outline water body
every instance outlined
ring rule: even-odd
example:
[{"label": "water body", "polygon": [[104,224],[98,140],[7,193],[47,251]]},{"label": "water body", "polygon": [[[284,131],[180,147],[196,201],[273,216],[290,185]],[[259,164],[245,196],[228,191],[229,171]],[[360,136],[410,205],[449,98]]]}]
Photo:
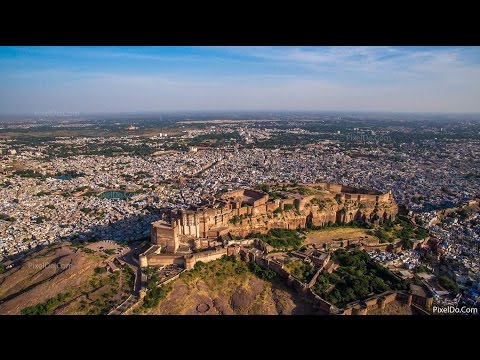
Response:
[{"label": "water body", "polygon": [[71,180],[73,177],[71,175],[63,174],[65,175],[61,175],[55,176],[55,179],[64,180]]},{"label": "water body", "polygon": [[126,199],[130,198],[131,194],[123,191],[106,191],[99,195],[100,198],[105,199],[128,200]]}]

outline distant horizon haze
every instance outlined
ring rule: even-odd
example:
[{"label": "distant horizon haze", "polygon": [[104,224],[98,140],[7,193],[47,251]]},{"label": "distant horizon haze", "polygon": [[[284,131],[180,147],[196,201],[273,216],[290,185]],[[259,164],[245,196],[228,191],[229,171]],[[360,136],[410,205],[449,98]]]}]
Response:
[{"label": "distant horizon haze", "polygon": [[40,46],[20,47],[1,46],[0,51],[0,115],[25,115],[51,111],[90,114],[182,112],[308,112],[399,113],[480,113],[480,47],[396,47],[392,46],[332,47],[135,47],[91,46],[75,47],[44,47]]}]

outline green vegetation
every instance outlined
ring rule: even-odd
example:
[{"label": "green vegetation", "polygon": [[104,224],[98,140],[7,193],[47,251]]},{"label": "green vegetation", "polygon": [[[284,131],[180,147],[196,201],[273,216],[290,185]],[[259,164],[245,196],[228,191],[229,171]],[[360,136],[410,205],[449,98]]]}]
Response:
[{"label": "green vegetation", "polygon": [[292,261],[287,261],[285,265],[286,265],[287,270],[294,276],[300,280],[306,283],[307,283],[312,279],[316,272],[314,267],[308,264],[303,261],[298,260],[294,260]]},{"label": "green vegetation", "polygon": [[245,215],[235,215],[228,221],[232,224],[237,225],[237,224],[242,223],[240,222],[248,216]]},{"label": "green vegetation", "polygon": [[152,176],[152,174],[148,172],[144,171],[138,171],[135,175],[137,179],[151,178]]},{"label": "green vegetation", "polygon": [[310,187],[304,186],[297,186],[293,191],[302,195],[311,195],[318,194],[319,192],[318,190]]},{"label": "green vegetation", "polygon": [[247,207],[251,205],[246,201],[242,201],[241,206],[242,207]]},{"label": "green vegetation", "polygon": [[427,267],[423,265],[420,265],[416,267],[414,271],[416,272],[414,273],[431,273],[431,272]]},{"label": "green vegetation", "polygon": [[224,255],[218,260],[206,263],[199,261],[196,263],[193,269],[183,273],[179,276],[187,283],[199,278],[206,282],[211,288],[220,289],[223,283],[228,280],[229,277],[241,276],[250,272],[259,278],[267,281],[275,278],[276,274],[273,270],[267,269],[263,269],[254,263],[246,263],[233,256]]},{"label": "green vegetation", "polygon": [[4,273],[6,270],[6,268],[4,264],[0,263],[0,274]]},{"label": "green vegetation", "polygon": [[52,209],[55,209],[55,206],[51,204],[48,204],[44,206],[46,207],[46,208],[54,210]]},{"label": "green vegetation", "polygon": [[285,204],[284,207],[284,211],[289,211],[294,209],[294,205],[290,204]]},{"label": "green vegetation", "polygon": [[356,250],[349,252],[343,249],[339,249],[332,254],[332,259],[340,266],[337,270],[331,274],[324,272],[318,277],[313,289],[317,294],[331,303],[338,306],[343,306],[349,302],[366,298],[372,293],[379,293],[390,290],[396,290],[405,289],[405,284],[397,277],[387,269],[380,265],[370,260],[368,254],[360,250]]},{"label": "green vegetation", "polygon": [[281,214],[283,211],[281,207],[276,208],[273,212],[275,214]]},{"label": "green vegetation", "polygon": [[381,228],[379,228],[372,231],[367,232],[367,234],[376,236],[380,241],[380,243],[384,243],[387,242],[392,243],[394,240],[389,234],[387,231]]},{"label": "green vegetation", "polygon": [[393,243],[398,237],[405,249],[413,249],[413,239],[421,240],[429,236],[429,231],[421,227],[416,227],[411,223],[409,219],[403,216],[400,216],[394,223],[389,219],[384,220],[382,224],[373,230],[369,230],[366,234],[379,238],[381,244],[386,242]]},{"label": "green vegetation", "polygon": [[168,294],[168,290],[162,286],[155,286],[155,287],[149,290],[143,300],[143,306],[147,308],[151,308],[157,306],[162,299]]},{"label": "green vegetation", "polygon": [[41,224],[45,222],[45,220],[49,220],[43,216],[40,216],[36,218],[35,223],[37,224]]},{"label": "green vegetation", "polygon": [[39,192],[34,196],[39,196],[37,197],[43,196],[50,195],[50,192],[41,191]]},{"label": "green vegetation", "polygon": [[5,188],[10,186],[13,184],[8,180],[6,180],[6,182],[5,180],[1,186]]},{"label": "green vegetation", "polygon": [[438,281],[440,285],[452,294],[456,296],[459,292],[460,291],[458,286],[456,282],[452,279],[445,275],[438,277]]},{"label": "green vegetation", "polygon": [[122,267],[122,270],[124,270],[124,281],[127,285],[129,290],[130,289],[133,289],[134,287],[136,275],[132,268],[126,265]]},{"label": "green vegetation", "polygon": [[257,233],[247,236],[250,238],[258,238],[262,240],[273,247],[279,249],[296,249],[300,246],[303,241],[299,234],[296,230],[282,229],[270,229],[267,234],[261,234]]},{"label": "green vegetation", "polygon": [[38,173],[34,170],[28,169],[24,169],[26,170],[18,170],[13,172],[14,175],[17,175],[24,178],[31,178],[44,179],[48,176],[41,175],[43,174]]},{"label": "green vegetation", "polygon": [[[326,224],[323,226],[316,226],[310,223],[307,223],[307,229],[316,231],[320,230],[327,230],[331,228],[357,228],[372,229],[373,225],[360,220],[356,220],[351,222],[347,224],[340,224],[334,223],[330,221]],[[367,235],[371,235],[372,236],[374,235],[373,231],[367,231]]]},{"label": "green vegetation", "polygon": [[453,218],[457,217],[461,220],[466,220],[471,214],[472,210],[466,207],[464,207],[461,209],[456,211],[449,214],[448,217],[452,217]]},{"label": "green vegetation", "polygon": [[[67,172],[63,172],[65,173],[58,172],[54,175],[55,177],[66,178],[71,179],[84,176],[86,174],[79,172],[73,171],[69,171]],[[52,175],[49,176],[52,177]]]},{"label": "green vegetation", "polygon": [[[157,306],[162,299],[167,295],[170,290],[170,286],[158,286],[159,277],[156,273],[158,270],[152,267],[147,267],[144,271],[147,276],[147,286],[148,290],[146,295],[143,301],[143,307],[147,308],[151,308]],[[132,271],[132,278],[134,282],[134,275]]]},{"label": "green vegetation", "polygon": [[97,274],[101,274],[106,272],[107,271],[105,267],[96,267],[94,270],[95,273]]},{"label": "green vegetation", "polygon": [[409,239],[403,238],[405,239],[401,239],[401,241],[400,241],[402,245],[403,249],[405,249],[409,250],[413,249],[413,245],[414,245],[413,241],[410,239]]},{"label": "green vegetation", "polygon": [[158,270],[154,267],[150,266],[145,269],[144,270],[145,275],[148,277],[149,276],[151,276]]},{"label": "green vegetation", "polygon": [[66,301],[72,294],[68,293],[60,293],[55,297],[51,298],[44,302],[36,305],[27,307],[21,310],[21,315],[44,315],[51,314],[54,309]]},{"label": "green vegetation", "polygon": [[264,191],[262,192],[269,193],[270,191],[270,186],[266,184],[261,184],[257,186],[256,189],[259,190]]},{"label": "green vegetation", "polygon": [[[155,150],[146,144],[138,144],[140,145],[124,143],[116,141],[107,141],[100,143],[92,141],[89,143],[80,147],[75,147],[68,144],[55,144],[51,143],[49,146],[49,154],[48,159],[53,158],[61,158],[82,155],[101,155],[109,157],[116,156],[123,154],[128,154],[132,156],[143,156],[152,154]],[[76,177],[69,174],[62,174],[65,176]]]},{"label": "green vegetation", "polygon": [[235,215],[228,221],[231,223],[235,225],[241,222],[241,217],[239,215]]},{"label": "green vegetation", "polygon": [[117,273],[111,274],[105,274],[103,273],[90,279],[87,291],[90,293],[96,292],[97,290],[102,289],[101,294],[92,301],[84,304],[80,309],[91,315],[107,315],[116,304],[117,303],[113,300],[119,289],[119,281],[120,273]]},{"label": "green vegetation", "polygon": [[[269,195],[269,199],[270,201],[280,199],[284,199],[285,197],[284,195],[277,191],[273,191],[269,185],[266,184],[263,184],[256,186],[256,189],[264,192],[268,194]],[[281,191],[286,191],[288,190],[284,187],[282,187]]]},{"label": "green vegetation", "polygon": [[156,287],[159,280],[159,279],[158,275],[154,274],[150,274],[152,275],[148,276],[147,284],[147,288],[150,289],[152,289]]},{"label": "green vegetation", "polygon": [[266,280],[271,280],[275,278],[276,277],[276,273],[272,270],[268,269],[262,269],[261,267],[254,263],[249,263],[249,270],[255,275],[261,279]]},{"label": "green vegetation", "polygon": [[0,213],[0,220],[6,220],[4,221],[14,222],[16,219],[15,218],[2,213]]},{"label": "green vegetation", "polygon": [[425,238],[429,235],[428,230],[424,229],[425,228],[417,227],[416,228],[410,223],[412,222],[407,221],[400,217],[397,221],[397,225],[398,223],[401,227],[402,228],[399,230],[395,231],[395,236],[399,238],[401,239],[399,240],[407,240],[413,238],[420,240]]}]

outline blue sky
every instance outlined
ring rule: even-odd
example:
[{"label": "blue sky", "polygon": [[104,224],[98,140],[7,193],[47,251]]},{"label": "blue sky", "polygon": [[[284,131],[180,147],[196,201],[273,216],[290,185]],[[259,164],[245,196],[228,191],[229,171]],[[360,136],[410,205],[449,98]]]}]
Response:
[{"label": "blue sky", "polygon": [[204,110],[288,110],[444,112],[480,112],[480,47],[0,47],[0,113],[31,113],[48,111],[93,112],[179,111]]}]

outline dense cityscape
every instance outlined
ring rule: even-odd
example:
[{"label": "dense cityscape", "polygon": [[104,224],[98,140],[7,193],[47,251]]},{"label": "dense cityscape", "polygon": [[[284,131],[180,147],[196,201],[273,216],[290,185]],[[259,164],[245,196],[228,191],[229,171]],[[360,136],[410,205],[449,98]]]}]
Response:
[{"label": "dense cityscape", "polygon": [[[285,184],[325,182],[392,192],[397,203],[428,229],[436,244],[435,251],[441,250],[442,266],[446,266],[457,283],[465,289],[463,297],[456,300],[472,304],[478,303],[478,257],[474,255],[480,241],[477,211],[469,211],[467,217],[441,216],[443,210],[477,203],[480,192],[479,158],[480,142],[477,136],[480,124],[470,119],[462,121],[445,133],[443,121],[434,119],[418,128],[407,120],[390,121],[387,126],[378,120],[358,116],[310,114],[307,121],[297,120],[298,114],[278,114],[278,118],[261,120],[159,121],[157,130],[150,120],[147,127],[139,118],[110,123],[116,134],[109,136],[85,137],[75,133],[98,125],[96,121],[65,121],[62,131],[71,131],[70,136],[39,138],[24,135],[14,138],[8,135],[22,129],[53,126],[38,120],[4,123],[1,130],[4,135],[0,143],[2,160],[0,196],[1,256],[4,260],[12,259],[36,248],[64,241],[87,240],[112,240],[125,244],[150,238],[150,223],[160,218],[162,209],[183,208],[198,205],[226,191],[272,183]],[[406,250],[399,255],[392,253],[372,253],[373,258],[384,264],[395,264],[405,272],[427,265],[432,272],[435,267],[424,261],[425,249]]]},{"label": "dense cityscape", "polygon": [[0,315],[424,315],[477,315],[480,304],[480,111],[476,96],[479,82],[478,47],[334,47],[55,47],[1,47],[0,153]]}]

